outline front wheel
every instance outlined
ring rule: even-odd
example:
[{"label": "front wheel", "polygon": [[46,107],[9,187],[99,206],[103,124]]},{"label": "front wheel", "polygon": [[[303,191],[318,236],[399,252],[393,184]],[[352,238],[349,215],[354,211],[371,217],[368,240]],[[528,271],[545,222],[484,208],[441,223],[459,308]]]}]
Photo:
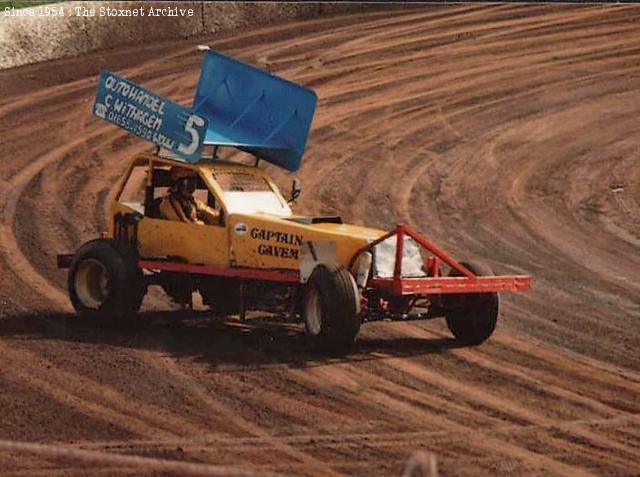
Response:
[{"label": "front wheel", "polygon": [[138,311],[145,293],[142,274],[137,265],[135,255],[130,249],[118,246],[113,240],[104,239],[98,239],[85,243],[75,254],[69,270],[68,281],[69,294],[73,307],[81,317],[105,323],[116,323]]},{"label": "front wheel", "polygon": [[[495,329],[499,313],[499,297],[497,292],[484,293],[450,294],[443,295],[446,322],[449,329],[459,341],[467,345],[478,345],[489,338]],[[487,265],[470,262],[461,264],[478,276],[493,276],[493,271]],[[463,276],[457,270],[452,269],[448,276],[456,277]]]},{"label": "front wheel", "polygon": [[314,269],[306,285],[304,300],[304,319],[307,332],[321,349],[328,351],[345,352],[349,350],[360,328],[361,322],[359,293],[354,278],[344,267],[327,264],[320,264]]}]

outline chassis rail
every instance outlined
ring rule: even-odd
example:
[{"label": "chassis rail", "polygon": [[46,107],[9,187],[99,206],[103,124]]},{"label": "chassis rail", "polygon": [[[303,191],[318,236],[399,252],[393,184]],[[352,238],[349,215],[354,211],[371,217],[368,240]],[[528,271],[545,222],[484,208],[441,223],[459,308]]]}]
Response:
[{"label": "chassis rail", "polygon": [[258,280],[294,283],[299,283],[299,271],[293,270],[257,269],[251,268],[219,267],[186,263],[155,260],[138,260],[138,268],[143,269],[158,271],[179,272],[192,274],[209,275]]}]

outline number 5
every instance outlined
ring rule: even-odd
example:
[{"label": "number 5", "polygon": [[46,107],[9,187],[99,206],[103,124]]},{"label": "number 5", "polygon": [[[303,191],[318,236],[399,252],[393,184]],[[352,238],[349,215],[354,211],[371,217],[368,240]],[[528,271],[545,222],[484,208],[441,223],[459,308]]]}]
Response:
[{"label": "number 5", "polygon": [[204,121],[200,116],[190,115],[185,125],[185,131],[189,133],[191,137],[191,143],[186,146],[183,144],[179,144],[178,151],[184,154],[189,155],[195,153],[198,148],[199,144],[199,135],[197,130],[193,128],[194,125],[200,127],[204,126]]}]

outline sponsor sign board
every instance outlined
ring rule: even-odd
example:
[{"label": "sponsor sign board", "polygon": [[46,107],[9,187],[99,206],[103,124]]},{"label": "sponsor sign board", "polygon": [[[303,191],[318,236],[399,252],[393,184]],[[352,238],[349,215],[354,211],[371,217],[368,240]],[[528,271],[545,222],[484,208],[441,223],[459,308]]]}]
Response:
[{"label": "sponsor sign board", "polygon": [[208,125],[207,119],[176,103],[108,71],[102,71],[98,86],[93,111],[95,115],[124,129],[133,134],[174,153],[189,162],[196,162],[200,159],[203,142]]}]

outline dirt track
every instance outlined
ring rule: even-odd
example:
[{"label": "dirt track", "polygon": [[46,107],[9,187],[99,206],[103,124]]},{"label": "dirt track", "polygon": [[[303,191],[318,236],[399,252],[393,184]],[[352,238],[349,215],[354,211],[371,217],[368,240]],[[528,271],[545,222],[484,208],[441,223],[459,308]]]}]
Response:
[{"label": "dirt track", "polygon": [[[70,444],[78,448],[222,464],[289,475],[399,475],[405,458],[416,448],[436,453],[443,476],[640,476],[640,166],[640,7],[613,7],[460,5],[329,19],[272,27],[210,41],[214,48],[315,88],[320,100],[303,169],[303,212],[340,213],[349,221],[385,227],[404,220],[460,257],[482,257],[499,272],[531,273],[535,279],[533,292],[503,297],[502,321],[492,339],[478,348],[457,348],[442,322],[366,325],[349,359],[326,359],[306,352],[296,326],[255,319],[245,325],[233,320],[190,317],[181,320],[152,310],[167,308],[167,300],[158,292],[145,299],[146,313],[131,331],[95,330],[74,323],[64,288],[65,274],[55,269],[55,254],[69,251],[104,230],[107,204],[129,155],[149,146],[90,115],[98,70],[106,67],[188,105],[197,80],[200,58],[191,41],[45,64],[0,73],[0,358],[0,439]],[[0,453],[1,475],[140,475],[140,471]],[[284,186],[290,178],[276,172]]]}]

